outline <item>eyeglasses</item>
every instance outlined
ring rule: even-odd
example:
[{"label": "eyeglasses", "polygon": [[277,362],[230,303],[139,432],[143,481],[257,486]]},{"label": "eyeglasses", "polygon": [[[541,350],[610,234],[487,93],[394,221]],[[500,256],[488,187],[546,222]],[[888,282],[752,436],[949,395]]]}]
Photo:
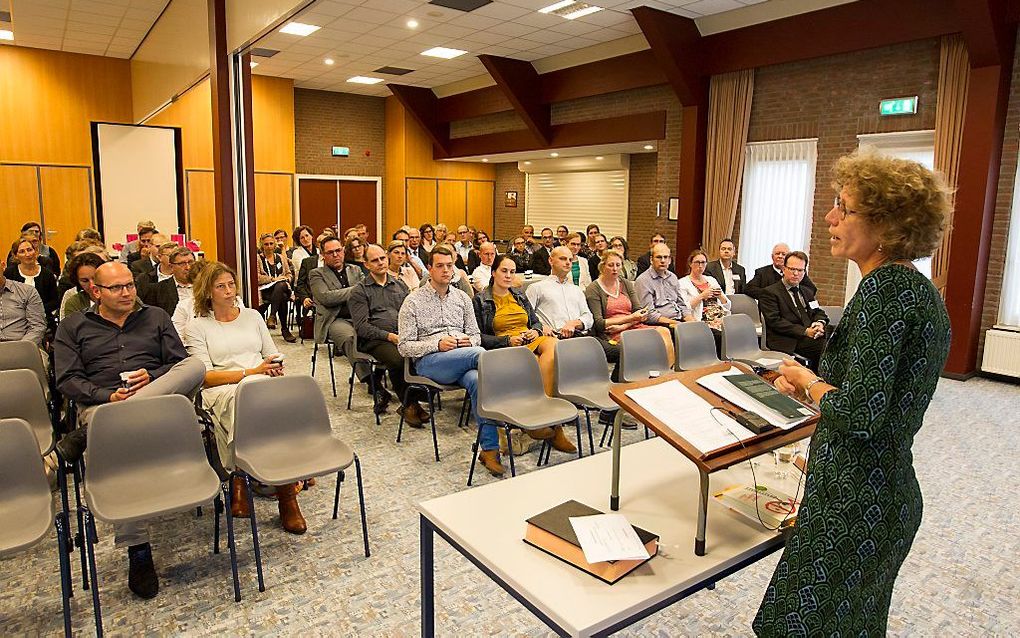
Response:
[{"label": "eyeglasses", "polygon": [[96,283],[93,284],[98,287],[106,290],[115,295],[121,294],[125,291],[135,291],[135,283],[131,282],[132,283],[120,284],[116,284],[107,286]]},{"label": "eyeglasses", "polygon": [[794,274],[801,274],[806,272],[806,269],[802,268],[795,268],[787,266],[783,266],[785,268]]},{"label": "eyeglasses", "polygon": [[339,255],[343,253],[343,249],[333,249],[335,250],[324,251],[323,254],[329,256]]},{"label": "eyeglasses", "polygon": [[837,195],[834,199],[833,207],[839,209],[841,215],[841,219],[845,219],[850,214],[856,214],[857,212],[847,208],[844,201],[841,197]]},{"label": "eyeglasses", "polygon": [[176,266],[190,266],[194,264],[194,260],[188,260],[184,261],[179,261],[171,262],[171,265]]}]

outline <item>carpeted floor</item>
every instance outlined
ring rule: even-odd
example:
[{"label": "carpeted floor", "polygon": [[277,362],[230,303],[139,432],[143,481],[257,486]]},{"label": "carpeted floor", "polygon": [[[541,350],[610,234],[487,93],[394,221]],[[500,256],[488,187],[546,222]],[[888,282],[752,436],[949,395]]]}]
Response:
[{"label": "carpeted floor", "polygon": [[[428,430],[406,430],[402,444],[394,443],[398,415],[392,411],[378,428],[372,419],[370,398],[356,386],[352,411],[345,410],[348,365],[336,360],[339,398],[332,398],[325,366],[316,371],[331,411],[334,432],[353,446],[363,462],[372,558],[363,556],[354,481],[345,482],[339,521],[330,519],[334,479],[326,477],[299,498],[309,526],[305,536],[289,536],[278,525],[275,501],[257,501],[267,592],[257,592],[247,521],[237,523],[243,602],[233,603],[228,553],[211,554],[212,517],[181,513],[153,521],[150,528],[161,590],[153,601],[137,600],[126,587],[127,555],[114,547],[112,529],[101,524],[98,563],[106,631],[111,635],[313,635],[415,636],[419,634],[418,526],[414,503],[464,489],[474,433],[455,426],[460,394],[449,395],[439,416],[441,463],[434,463]],[[897,582],[888,630],[894,635],[1020,635],[1020,569],[1020,508],[1013,483],[1020,480],[1020,443],[1014,421],[1020,408],[1020,386],[977,379],[963,383],[943,379],[914,446],[916,468],[925,497],[925,519]],[[441,540],[436,541],[436,619],[438,635],[549,636],[544,625]],[[750,624],[778,556],[773,556],[620,633],[638,636],[748,635]],[[0,632],[1,636],[60,634],[62,623],[55,541],[0,563]],[[80,581],[72,605],[74,632],[89,636],[95,632],[89,594],[80,590]],[[290,374],[307,374],[311,346],[282,344]],[[518,465],[518,472],[534,471],[534,451]],[[553,452],[552,463],[567,462],[571,457]],[[624,442],[638,441],[642,434],[629,430]],[[78,579],[78,553],[71,555],[74,577]],[[477,484],[498,480],[476,472]]]}]

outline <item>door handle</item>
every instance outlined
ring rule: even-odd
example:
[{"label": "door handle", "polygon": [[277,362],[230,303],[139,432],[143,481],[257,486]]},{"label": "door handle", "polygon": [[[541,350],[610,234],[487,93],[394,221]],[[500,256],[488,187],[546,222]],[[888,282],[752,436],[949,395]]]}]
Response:
[{"label": "door handle", "polygon": [[58,231],[54,230],[47,230],[46,233],[48,235],[53,235],[58,233]]}]

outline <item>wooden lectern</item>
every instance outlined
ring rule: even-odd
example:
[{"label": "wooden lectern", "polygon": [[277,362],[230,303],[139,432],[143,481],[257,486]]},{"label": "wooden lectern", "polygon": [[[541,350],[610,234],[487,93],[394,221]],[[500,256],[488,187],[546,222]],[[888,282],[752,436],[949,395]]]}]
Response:
[{"label": "wooden lectern", "polygon": [[614,418],[612,440],[613,467],[610,502],[611,510],[619,510],[619,492],[622,412],[626,411],[695,464],[700,473],[700,490],[697,531],[695,541],[695,555],[705,555],[705,536],[709,490],[709,475],[713,473],[811,436],[819,418],[817,414],[806,421],[788,430],[773,428],[751,438],[705,453],[701,451],[668,426],[641,407],[626,395],[627,390],[649,386],[677,379],[709,404],[734,413],[743,410],[699,385],[696,380],[703,376],[725,371],[735,367],[747,374],[753,373],[746,365],[728,362],[691,371],[674,373],[638,382],[612,385],[609,395],[621,408]]}]

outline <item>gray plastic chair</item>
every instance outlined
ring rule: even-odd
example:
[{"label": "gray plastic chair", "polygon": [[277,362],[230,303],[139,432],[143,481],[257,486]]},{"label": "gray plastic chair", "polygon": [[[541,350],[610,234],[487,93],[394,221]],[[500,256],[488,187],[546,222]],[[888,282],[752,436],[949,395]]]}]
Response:
[{"label": "gray plastic chair", "polygon": [[751,318],[755,327],[756,335],[760,338],[763,334],[763,325],[759,308],[756,300],[748,295],[744,294],[733,294],[728,296],[731,302],[731,314],[741,314],[746,315]]},{"label": "gray plastic chair", "polygon": [[238,386],[235,399],[235,429],[234,438],[235,472],[247,483],[251,525],[259,587],[259,591],[265,591],[251,479],[267,485],[279,486],[336,472],[337,476],[333,513],[333,519],[337,519],[341,484],[345,476],[344,470],[354,463],[356,470],[365,556],[370,557],[360,459],[348,445],[333,436],[325,400],[315,380],[308,376],[295,375],[280,377],[259,377]]},{"label": "gray plastic chair", "polygon": [[[511,476],[515,476],[514,454],[510,445],[512,428],[535,430],[574,421],[577,435],[578,455],[581,456],[581,443],[580,420],[577,409],[569,400],[545,396],[537,357],[526,347],[509,347],[483,352],[479,358],[478,369],[478,399],[477,414],[479,418],[487,418],[502,424],[506,432],[511,471]],[[472,447],[472,458],[467,483],[470,487],[477,458],[481,434],[481,428]],[[549,446],[543,443],[537,462],[541,465],[544,451],[548,460]]]},{"label": "gray plastic chair", "polygon": [[0,415],[4,418],[18,418],[27,421],[35,434],[39,454],[45,456],[54,448],[55,440],[52,424],[41,385],[35,372],[23,368],[0,371]]},{"label": "gray plastic chair", "polygon": [[[370,392],[374,398],[376,390],[375,385],[376,374],[378,369],[382,368],[382,363],[369,354],[360,351],[357,346],[358,338],[355,337],[351,346],[351,351],[349,359],[351,366],[351,372],[348,381],[349,388],[347,402],[347,409],[351,410],[353,392],[356,373],[356,364],[360,363],[369,366],[370,370],[370,375],[368,384]],[[375,414],[375,420],[377,425],[381,424],[380,414]]]},{"label": "gray plastic chair", "polygon": [[653,329],[625,330],[620,336],[620,350],[619,373],[620,381],[628,383],[648,379],[650,371],[658,371],[664,374],[671,370],[668,360],[668,353],[660,333]]},{"label": "gray plastic chair", "polygon": [[676,357],[676,371],[682,371],[691,370],[721,363],[716,352],[715,340],[710,327],[705,322],[682,322],[674,325],[674,333]]},{"label": "gray plastic chair", "polygon": [[611,383],[605,351],[595,337],[579,337],[558,342],[554,361],[556,396],[572,402],[575,406],[584,409],[591,455],[595,453],[590,414],[591,410],[614,412],[620,408],[610,397],[608,391]]},{"label": "gray plastic chair", "polygon": [[[441,384],[425,376],[419,375],[415,372],[409,358],[404,358],[404,377],[409,395],[415,389],[426,393],[430,417],[429,421],[433,440],[435,461],[440,462],[435,416],[437,409],[442,407],[439,396],[442,392],[464,390],[460,386]],[[458,419],[458,427],[466,427],[470,420],[470,398],[466,390]],[[398,427],[396,442],[401,442],[404,419],[403,412],[401,411]]]},{"label": "gray plastic chair", "polygon": [[198,420],[191,402],[181,395],[141,398],[101,405],[96,410],[89,428],[89,443],[84,455],[86,467],[84,484],[86,537],[97,631],[101,636],[102,624],[94,545],[97,541],[95,519],[112,524],[136,522],[214,502],[216,514],[214,552],[218,541],[220,501],[219,495],[222,488],[227,500],[228,545],[230,549],[235,600],[240,601],[240,595],[228,490],[210,466],[207,460]]},{"label": "gray plastic chair", "polygon": [[0,342],[0,370],[28,369],[35,373],[46,397],[49,392],[49,376],[44,367],[40,352],[36,345],[27,341],[12,341],[10,342]]},{"label": "gray plastic chair", "polygon": [[52,525],[56,524],[65,636],[71,636],[70,598],[72,594],[70,561],[68,555],[70,547],[67,514],[55,509],[42,460],[37,451],[37,439],[31,427],[24,419],[6,418],[0,421],[0,508],[4,512],[0,519],[0,559],[6,558],[36,545],[48,536]]},{"label": "gray plastic chair", "polygon": [[[747,315],[727,315],[723,320],[722,345],[722,353],[724,358],[730,360],[739,359],[757,362],[758,359],[767,358],[781,361],[791,355],[782,352],[760,349],[751,319]],[[767,367],[771,369],[779,368],[777,363]]]},{"label": "gray plastic chair", "polygon": [[829,325],[834,329],[840,322],[844,312],[844,306],[822,306],[821,308],[826,314],[829,320]]}]

